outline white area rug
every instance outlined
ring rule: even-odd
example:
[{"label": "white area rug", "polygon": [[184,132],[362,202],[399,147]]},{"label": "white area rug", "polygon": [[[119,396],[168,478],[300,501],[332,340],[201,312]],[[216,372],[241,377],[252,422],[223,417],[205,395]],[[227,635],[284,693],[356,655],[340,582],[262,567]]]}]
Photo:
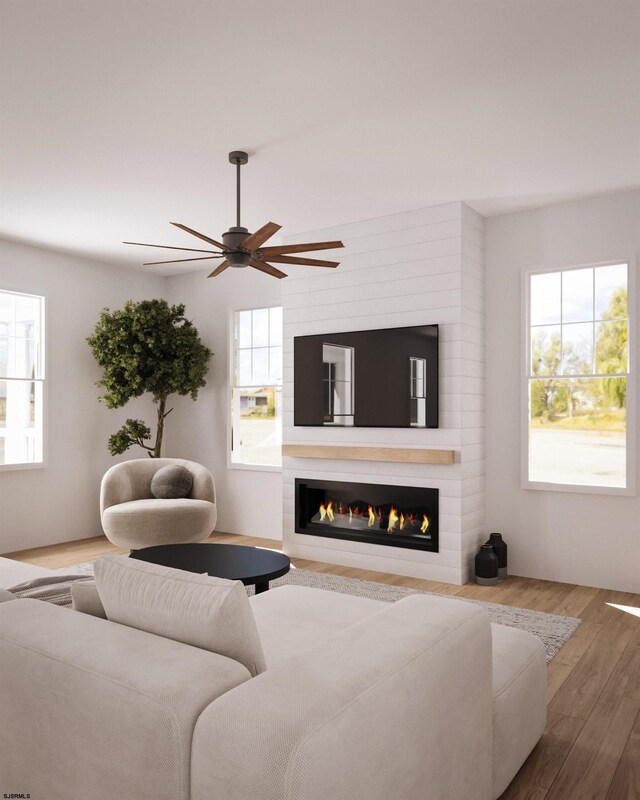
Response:
[{"label": "white area rug", "polygon": [[[428,594],[476,604],[484,608],[490,617],[491,622],[526,630],[538,636],[544,643],[548,663],[572,635],[581,623],[581,619],[562,616],[505,605],[429,592],[301,569],[292,568],[286,575],[270,583],[271,587],[291,584],[315,588],[389,602],[394,602],[412,594]],[[88,562],[56,571],[63,574],[89,575],[93,574],[93,562]],[[254,586],[249,586],[246,591],[250,595],[254,594]]]}]

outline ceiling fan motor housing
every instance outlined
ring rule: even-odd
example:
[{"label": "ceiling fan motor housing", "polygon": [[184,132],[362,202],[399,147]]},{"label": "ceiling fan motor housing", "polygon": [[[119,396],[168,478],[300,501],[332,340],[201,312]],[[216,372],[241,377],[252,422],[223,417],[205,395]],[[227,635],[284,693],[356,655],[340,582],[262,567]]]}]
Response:
[{"label": "ceiling fan motor housing", "polygon": [[230,267],[243,268],[249,266],[251,256],[249,252],[238,249],[248,235],[248,228],[235,226],[231,228],[221,236],[226,250],[230,251],[226,257]]}]

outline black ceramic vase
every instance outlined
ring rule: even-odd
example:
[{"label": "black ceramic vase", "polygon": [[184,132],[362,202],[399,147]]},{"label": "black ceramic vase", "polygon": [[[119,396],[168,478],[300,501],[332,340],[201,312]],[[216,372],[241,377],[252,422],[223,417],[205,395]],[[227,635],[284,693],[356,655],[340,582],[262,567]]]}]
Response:
[{"label": "black ceramic vase", "polygon": [[492,545],[487,543],[482,545],[478,553],[475,558],[475,580],[478,585],[492,586],[498,584],[498,558],[494,552]]},{"label": "black ceramic vase", "polygon": [[493,550],[498,559],[498,575],[500,580],[504,580],[507,576],[507,545],[503,538],[501,533],[496,532],[492,532],[487,543],[493,547]]}]

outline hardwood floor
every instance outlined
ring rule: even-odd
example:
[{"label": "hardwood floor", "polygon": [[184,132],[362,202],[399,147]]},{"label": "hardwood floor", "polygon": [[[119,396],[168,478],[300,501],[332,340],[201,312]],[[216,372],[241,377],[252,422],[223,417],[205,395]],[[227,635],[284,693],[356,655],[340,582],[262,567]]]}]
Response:
[{"label": "hardwood floor", "polygon": [[[301,568],[522,607],[546,612],[580,617],[584,622],[555,657],[548,668],[548,718],[546,732],[500,800],[640,800],[640,595],[511,576],[497,587],[461,586],[293,558],[294,565]],[[103,537],[13,553],[9,557],[54,569],[93,560],[104,552],[122,552]],[[278,541],[216,533],[208,541],[279,548]]]}]

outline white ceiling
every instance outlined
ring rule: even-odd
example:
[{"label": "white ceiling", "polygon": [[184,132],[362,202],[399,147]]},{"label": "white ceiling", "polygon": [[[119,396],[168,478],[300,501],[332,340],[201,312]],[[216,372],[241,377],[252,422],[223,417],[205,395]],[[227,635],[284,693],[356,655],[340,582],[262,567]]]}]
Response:
[{"label": "white ceiling", "polygon": [[243,222],[251,231],[271,219],[283,225],[283,235],[455,200],[465,200],[487,215],[595,194],[621,191],[640,186],[640,3],[636,0],[327,0],[236,0],[232,2],[179,0],[2,0],[2,157],[2,236],[133,266],[160,253],[121,245],[123,239],[198,247],[197,241],[167,224],[173,219],[217,237],[234,222],[234,169],[227,161],[228,150],[246,148],[253,156],[243,172]]}]

